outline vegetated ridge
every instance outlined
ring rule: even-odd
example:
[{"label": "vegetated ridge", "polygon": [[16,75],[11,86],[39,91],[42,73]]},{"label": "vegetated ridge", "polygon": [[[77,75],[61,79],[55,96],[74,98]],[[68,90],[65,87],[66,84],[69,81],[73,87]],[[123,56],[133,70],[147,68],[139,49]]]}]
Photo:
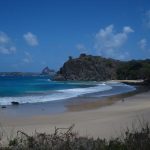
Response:
[{"label": "vegetated ridge", "polygon": [[150,59],[142,60],[138,60],[122,61],[109,58],[105,58],[100,56],[95,56],[83,54],[82,54],[78,57],[80,58],[73,58],[70,56],[69,58],[60,69],[56,74],[54,77],[54,80],[66,80],[95,81],[113,80],[117,79],[122,80],[133,80],[140,79],[149,80],[150,78]]}]

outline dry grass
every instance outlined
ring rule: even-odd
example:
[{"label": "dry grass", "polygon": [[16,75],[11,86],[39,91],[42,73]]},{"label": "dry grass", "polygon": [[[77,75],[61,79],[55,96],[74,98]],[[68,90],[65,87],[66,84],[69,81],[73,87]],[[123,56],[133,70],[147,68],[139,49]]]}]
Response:
[{"label": "dry grass", "polygon": [[112,140],[101,139],[99,138],[95,139],[87,137],[82,137],[72,131],[74,125],[73,125],[68,128],[55,128],[55,132],[53,134],[39,133],[35,132],[35,134],[31,136],[21,131],[17,131],[17,136],[13,139],[9,141],[9,145],[4,147],[3,148],[1,144],[1,150],[150,150],[150,127],[148,123],[140,123],[140,128],[135,128],[134,126],[132,130],[130,130],[127,128],[124,133],[123,132],[121,137],[110,139]]}]

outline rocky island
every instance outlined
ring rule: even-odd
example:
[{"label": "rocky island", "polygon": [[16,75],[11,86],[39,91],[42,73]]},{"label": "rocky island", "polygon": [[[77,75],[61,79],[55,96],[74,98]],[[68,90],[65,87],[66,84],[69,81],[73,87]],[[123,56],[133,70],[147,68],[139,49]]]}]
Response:
[{"label": "rocky island", "polygon": [[55,71],[51,69],[50,70],[48,66],[43,69],[41,74],[43,75],[47,75],[51,76],[55,75]]}]

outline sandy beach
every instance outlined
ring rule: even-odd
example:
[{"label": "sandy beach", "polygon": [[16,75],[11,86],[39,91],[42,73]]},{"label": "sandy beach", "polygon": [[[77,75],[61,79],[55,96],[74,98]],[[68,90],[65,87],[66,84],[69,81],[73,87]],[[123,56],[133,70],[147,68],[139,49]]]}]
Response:
[{"label": "sandy beach", "polygon": [[9,135],[15,135],[16,131],[20,130],[24,131],[29,134],[33,134],[35,131],[40,132],[52,133],[54,131],[54,127],[68,127],[73,124],[75,124],[74,131],[78,132],[80,135],[85,136],[93,136],[95,139],[96,137],[107,138],[114,137],[120,135],[120,131],[123,131],[127,126],[131,128],[133,124],[139,124],[139,119],[143,119],[147,121],[150,121],[150,91],[142,93],[138,94],[122,99],[122,98],[114,103],[110,105],[104,107],[104,106],[96,109],[80,111],[71,111],[65,112],[61,114],[45,115],[37,115],[21,117],[13,117],[6,115],[5,116],[2,112],[0,115],[1,130],[9,137],[11,136]]}]

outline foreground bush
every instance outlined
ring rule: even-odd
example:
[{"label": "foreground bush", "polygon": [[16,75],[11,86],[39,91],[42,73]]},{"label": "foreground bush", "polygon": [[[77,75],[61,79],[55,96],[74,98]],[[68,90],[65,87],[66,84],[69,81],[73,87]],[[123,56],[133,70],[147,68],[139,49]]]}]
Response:
[{"label": "foreground bush", "polygon": [[90,138],[86,137],[81,137],[77,135],[79,134],[72,132],[73,126],[69,128],[55,128],[55,132],[52,134],[40,133],[36,133],[32,136],[30,136],[25,133],[21,131],[18,131],[17,136],[13,140],[9,141],[9,145],[6,147],[0,148],[2,150],[150,150],[150,127],[148,124],[144,124],[140,129],[135,129],[131,131],[128,128],[125,133],[120,137],[109,140],[97,138],[97,139]]}]

